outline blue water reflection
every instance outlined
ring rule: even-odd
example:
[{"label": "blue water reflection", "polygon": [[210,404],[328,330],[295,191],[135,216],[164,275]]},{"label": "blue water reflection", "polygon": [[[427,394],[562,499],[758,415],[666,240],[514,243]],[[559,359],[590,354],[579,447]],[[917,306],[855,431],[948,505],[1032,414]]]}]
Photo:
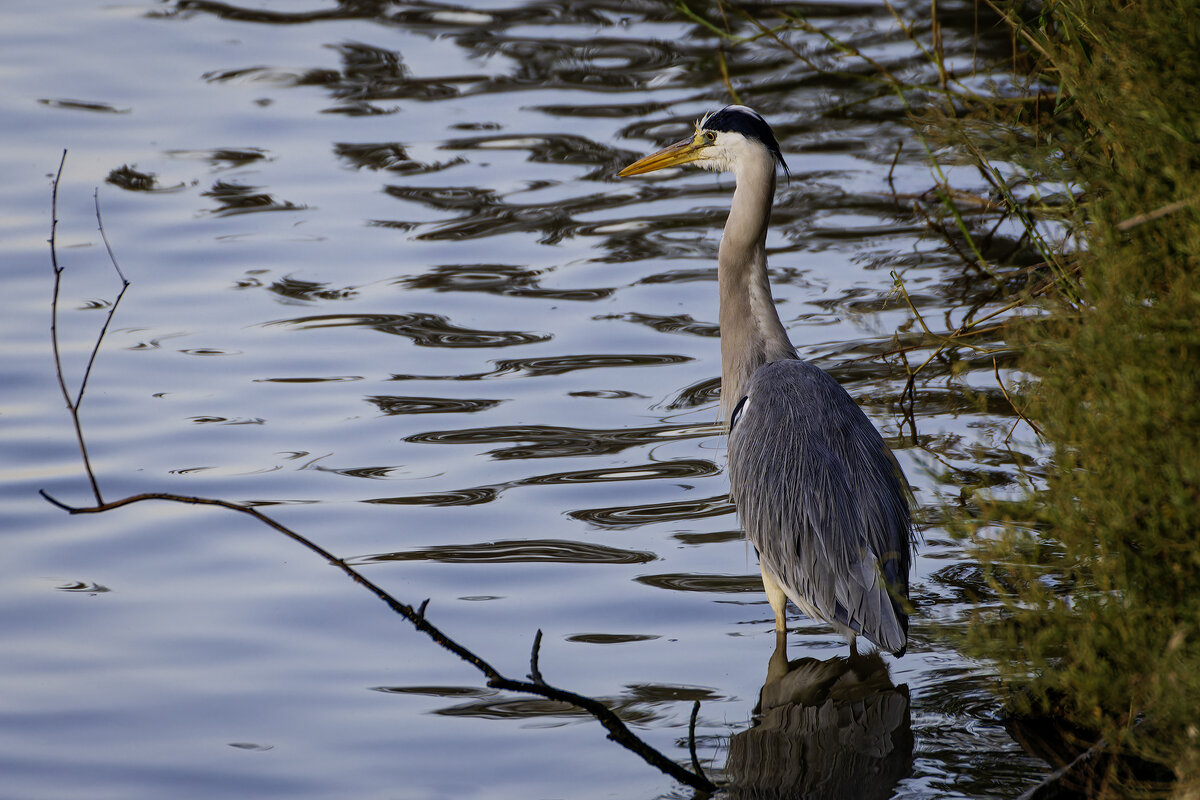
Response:
[{"label": "blue water reflection", "polygon": [[[6,643],[0,665],[0,795],[25,798],[679,797],[682,789],[606,740],[601,727],[570,708],[497,691],[325,564],[249,520],[212,510],[147,504],[99,516],[69,517],[42,501],[37,490],[85,503],[88,489],[49,358],[49,174],[70,148],[59,200],[61,260],[66,268],[60,330],[68,379],[77,382],[115,286],[96,228],[91,193],[98,186],[107,229],[132,283],[97,363],[82,415],[105,496],[164,491],[257,503],[414,604],[428,597],[431,619],[512,675],[525,674],[535,631],[544,631],[540,668],[553,683],[606,699],[643,737],[684,763],[691,703],[700,699],[699,758],[714,773],[745,776],[744,744],[774,724],[754,712],[774,640],[753,557],[735,529],[715,408],[718,386],[715,255],[731,184],[707,174],[662,173],[635,185],[614,183],[615,170],[728,98],[720,72],[776,125],[794,177],[780,191],[769,245],[781,314],[799,350],[836,374],[885,432],[917,487],[929,523],[914,585],[920,611],[909,654],[852,704],[888,719],[879,797],[1011,797],[1037,768],[1001,730],[983,671],[938,640],[939,628],[961,625],[982,579],[937,523],[935,510],[964,486],[1010,486],[1045,455],[1032,443],[1002,441],[1012,423],[985,358],[935,364],[924,374],[909,425],[896,401],[908,376],[894,346],[923,346],[887,271],[900,268],[925,318],[958,317],[987,298],[887,187],[916,196],[931,182],[919,148],[910,146],[902,107],[867,80],[820,74],[767,42],[732,47],[660,2],[417,4],[383,2],[258,3],[65,1],[0,9],[0,81],[4,311],[1,315],[0,634]],[[896,69],[921,70],[882,7],[851,2],[809,7],[812,19]],[[844,647],[830,628],[796,617],[791,654],[827,665]],[[824,67],[841,63],[819,40],[792,41]],[[966,65],[967,32],[946,28],[947,49]]]}]

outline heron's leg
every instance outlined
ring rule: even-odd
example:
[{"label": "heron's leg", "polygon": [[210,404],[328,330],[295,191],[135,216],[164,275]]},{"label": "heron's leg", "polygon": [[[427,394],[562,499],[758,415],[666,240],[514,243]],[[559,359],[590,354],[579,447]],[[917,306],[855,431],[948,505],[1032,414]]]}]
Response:
[{"label": "heron's leg", "polygon": [[857,658],[859,655],[856,644],[857,636],[853,634],[850,634],[849,639],[850,652],[851,658]]},{"label": "heron's leg", "polygon": [[764,567],[760,567],[761,574],[763,583],[768,600],[774,612],[777,635],[785,636],[787,628],[786,623],[786,609],[787,597],[783,590]]}]

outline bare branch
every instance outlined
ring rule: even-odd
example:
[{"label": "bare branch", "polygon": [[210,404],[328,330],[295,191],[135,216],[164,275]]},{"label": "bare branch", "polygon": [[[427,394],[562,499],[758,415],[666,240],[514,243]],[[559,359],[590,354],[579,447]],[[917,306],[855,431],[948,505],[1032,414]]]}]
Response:
[{"label": "bare branch", "polygon": [[1168,204],[1151,211],[1139,214],[1124,220],[1116,225],[1116,229],[1123,232],[1130,230],[1135,227],[1171,214],[1186,207],[1195,201],[1189,199],[1185,199]]},{"label": "bare branch", "polygon": [[[1017,407],[1007,390],[1000,375],[997,360],[993,357],[994,374],[1004,396],[1016,414],[1019,421],[1023,421],[1028,424],[1038,437],[1044,439],[1044,435],[1040,428]],[[1007,442],[1011,436],[1016,423],[1010,431],[1005,440]]]},{"label": "bare branch", "polygon": [[111,263],[116,271],[124,286],[128,286],[129,282],[121,269],[118,261],[106,233],[101,215],[100,207],[98,199],[98,187],[93,193],[95,213],[98,225],[98,229],[100,233]]},{"label": "bare branch", "polygon": [[[106,248],[111,263],[122,283],[122,287],[110,307],[104,323],[95,341],[81,381],[75,401],[75,408],[78,409],[82,401],[94,363],[110,324],[121,301],[130,284],[123,274],[109,241],[102,220],[97,188],[94,194],[94,205],[98,228]],[[89,475],[91,472],[90,464],[87,464]]]},{"label": "bare branch", "polygon": [[56,235],[58,222],[57,207],[58,190],[68,151],[64,148],[56,174],[52,181],[51,231],[49,241],[50,245],[52,266],[56,275],[62,271],[57,259],[56,242]]},{"label": "bare branch", "polygon": [[[62,368],[57,333],[58,306],[62,268],[58,265],[56,243],[57,211],[57,192],[66,156],[65,150],[53,183],[50,249],[55,278],[51,309],[51,327],[55,366],[61,392],[72,417],[85,468],[97,502],[90,506],[73,506],[52,496],[43,489],[39,493],[51,504],[72,514],[102,513],[142,502],[157,501],[217,507],[247,515],[286,536],[338,568],[439,645],[475,668],[486,678],[488,687],[530,694],[570,704],[589,713],[608,730],[608,737],[672,778],[707,795],[717,789],[700,771],[694,773],[670,759],[634,734],[612,710],[598,700],[546,684],[539,671],[537,659],[543,632],[537,631],[531,656],[531,682],[510,679],[485,660],[447,635],[427,619],[428,598],[417,609],[400,601],[347,562],[308,538],[250,506],[219,499],[152,492],[133,495],[109,502],[103,500],[90,464],[80,422],[78,410],[97,353],[117,306],[129,285],[119,266],[104,230],[97,199],[96,216],[111,262],[123,284],[93,348],[77,398],[73,401],[67,388]],[[698,763],[693,746],[692,763]]]},{"label": "bare branch", "polygon": [[505,676],[485,660],[447,635],[423,616],[422,612],[398,600],[345,561],[301,534],[251,507],[224,500],[162,493],[144,493],[93,506],[76,507],[62,502],[41,489],[40,494],[52,504],[73,514],[101,513],[137,503],[156,500],[194,505],[214,506],[245,514],[276,530],[315,553],[342,571],[385,603],[390,609],[404,617],[436,643],[475,668],[485,676],[489,687],[531,694],[573,705],[589,713],[608,730],[608,738],[636,754],[649,764],[682,783],[704,792],[713,792],[717,788],[706,777],[692,773],[667,757],[634,734],[612,710],[596,699],[555,687],[538,680],[534,682],[514,680]]},{"label": "bare branch", "polygon": [[58,311],[63,268],[59,263],[57,253],[57,228],[58,222],[57,209],[58,191],[68,150],[64,149],[57,171],[52,183],[51,233],[49,243],[54,279],[51,303],[51,320],[50,325],[52,349],[57,379],[61,394],[72,419],[77,441],[88,478],[97,503],[103,503],[103,499],[92,468],[78,413],[78,400],[73,401],[66,384],[61,356],[61,351],[58,334]]},{"label": "bare branch", "polygon": [[706,778],[705,774],[699,762],[697,751],[695,734],[700,705],[700,700],[695,700],[691,713],[689,723],[689,751],[694,772],[698,775]]},{"label": "bare branch", "polygon": [[731,80],[723,49],[718,49],[717,53],[719,66],[724,84],[733,102],[740,104],[742,101]]},{"label": "bare branch", "polygon": [[540,647],[543,634],[542,630],[538,629],[535,636],[531,651],[531,667],[529,677],[534,683],[544,685],[545,682],[540,672],[539,665],[539,661]]}]

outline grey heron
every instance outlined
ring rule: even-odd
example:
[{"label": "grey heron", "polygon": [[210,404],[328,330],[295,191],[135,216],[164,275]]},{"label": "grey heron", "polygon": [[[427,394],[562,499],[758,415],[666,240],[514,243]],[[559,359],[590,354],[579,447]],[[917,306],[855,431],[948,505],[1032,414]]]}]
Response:
[{"label": "grey heron", "polygon": [[728,455],[731,495],[746,534],[757,550],[765,591],[774,613],[777,637],[786,635],[785,608],[788,598],[808,617],[826,621],[847,638],[854,652],[857,634],[899,657],[907,649],[907,602],[913,531],[908,487],[899,464],[872,423],[839,383],[818,367],[799,358],[778,315],[768,281],[766,239],[776,184],[776,167],[787,169],[774,132],[761,116],[745,106],[732,105],[703,117],[692,135],[620,170],[621,178],[685,164],[734,174],[736,185],[718,253],[719,318],[722,368],[721,417],[728,426]]}]

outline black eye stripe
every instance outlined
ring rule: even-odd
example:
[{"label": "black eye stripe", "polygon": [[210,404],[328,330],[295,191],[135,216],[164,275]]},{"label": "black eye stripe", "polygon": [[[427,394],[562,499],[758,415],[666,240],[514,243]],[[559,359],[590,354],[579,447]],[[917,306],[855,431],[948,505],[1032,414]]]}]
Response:
[{"label": "black eye stripe", "polygon": [[727,106],[705,118],[701,124],[701,129],[705,131],[738,133],[748,138],[761,142],[769,150],[776,160],[787,173],[788,169],[784,160],[777,140],[771,128],[761,116],[745,106]]}]

